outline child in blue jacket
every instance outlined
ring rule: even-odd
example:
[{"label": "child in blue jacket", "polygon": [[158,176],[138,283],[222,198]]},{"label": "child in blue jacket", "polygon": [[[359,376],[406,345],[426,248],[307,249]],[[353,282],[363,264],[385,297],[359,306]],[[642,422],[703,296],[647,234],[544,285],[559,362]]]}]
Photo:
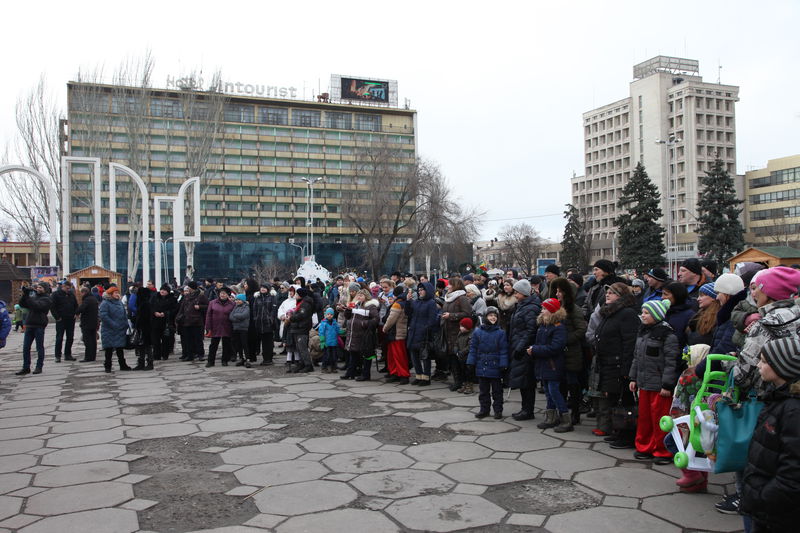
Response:
[{"label": "child in blue jacket", "polygon": [[537,379],[542,380],[547,400],[547,407],[545,415],[545,421],[536,426],[542,429],[555,428],[556,432],[561,433],[573,430],[570,413],[565,400],[560,390],[560,384],[565,378],[565,353],[567,341],[566,327],[563,322],[566,318],[566,311],[562,308],[559,300],[555,298],[549,298],[542,303],[542,310],[537,320],[538,326],[535,344],[528,348],[527,353],[534,357],[535,374]]},{"label": "child in blue jacket", "polygon": [[498,326],[499,312],[496,307],[490,306],[486,312],[486,320],[482,326],[474,331],[470,344],[469,354],[467,358],[467,366],[473,368],[479,382],[479,397],[480,409],[475,418],[484,418],[489,415],[490,407],[493,402],[494,419],[501,419],[503,410],[502,377],[509,366],[508,349],[508,342],[505,331]]},{"label": "child in blue jacket", "polygon": [[324,351],[322,362],[322,373],[333,373],[337,371],[338,351],[338,336],[343,333],[340,329],[338,322],[334,320],[334,310],[330,307],[325,310],[323,321],[319,324],[318,329],[321,347]]}]

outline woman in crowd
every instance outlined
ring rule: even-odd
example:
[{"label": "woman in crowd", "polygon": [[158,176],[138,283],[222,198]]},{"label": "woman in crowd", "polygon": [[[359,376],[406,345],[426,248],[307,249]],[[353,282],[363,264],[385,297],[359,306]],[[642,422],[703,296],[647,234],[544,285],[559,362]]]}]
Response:
[{"label": "woman in crowd", "polygon": [[387,349],[386,360],[389,372],[386,382],[396,382],[402,385],[409,383],[409,371],[406,341],[408,329],[408,322],[405,307],[409,304],[406,300],[406,290],[404,284],[394,288],[389,300],[389,306],[382,330],[387,342]]},{"label": "woman in crowd", "polygon": [[498,308],[499,316],[498,326],[508,333],[509,323],[517,304],[517,300],[514,295],[513,287],[514,283],[514,279],[504,279],[502,283],[501,289],[495,294],[493,299],[487,298],[487,303],[495,305]]},{"label": "woman in crowd", "polygon": [[[375,357],[375,352],[377,344],[376,329],[379,319],[379,302],[372,298],[371,292],[367,289],[358,290],[354,300],[345,312],[348,316],[347,333],[345,348],[348,354],[347,370],[342,379],[354,379],[358,381],[369,381],[371,376],[371,365]],[[359,361],[361,365],[361,374],[357,376]]]},{"label": "woman in crowd", "polygon": [[232,325],[230,319],[230,314],[233,309],[234,305],[230,298],[230,289],[224,287],[218,290],[218,297],[208,305],[205,322],[205,328],[208,334],[211,338],[206,367],[211,367],[215,366],[216,355],[219,344],[222,343],[222,366],[228,366],[232,354],[231,347]]},{"label": "woman in crowd", "polygon": [[566,399],[571,412],[571,421],[574,426],[580,423],[580,407],[584,378],[584,349],[587,324],[580,309],[574,301],[575,288],[567,279],[559,277],[554,279],[550,284],[550,293],[559,300],[566,315],[564,322],[566,326],[567,341],[565,355],[565,378],[563,382],[562,394]]},{"label": "woman in crowd", "polygon": [[716,326],[717,328],[717,316],[720,309],[720,304],[717,300],[717,294],[714,289],[714,284],[712,281],[701,286],[697,300],[699,309],[689,321],[687,326],[686,339],[686,345],[691,346],[698,344],[705,344],[712,347]]},{"label": "woman in crowd", "polygon": [[[463,386],[465,377],[460,370],[457,357],[457,339],[460,328],[459,323],[461,319],[471,317],[474,311],[467,295],[463,281],[460,277],[451,277],[448,282],[448,288],[444,298],[441,317],[442,323],[442,333],[444,337],[446,354],[446,358],[442,366],[449,366],[453,379],[450,390],[455,391]],[[437,369],[432,379],[436,380],[438,375],[441,380],[446,379],[444,369],[439,369],[439,361],[437,361]]]},{"label": "woman in crowd", "polygon": [[670,301],[670,306],[666,316],[666,320],[673,329],[678,341],[681,351],[687,344],[687,329],[689,322],[696,312],[695,301],[688,299],[688,293],[685,285],[679,282],[671,282],[664,286],[662,290],[663,299]]},{"label": "woman in crowd", "polygon": [[112,354],[116,352],[120,371],[131,371],[125,360],[124,350],[127,343],[127,333],[129,325],[125,306],[121,300],[121,293],[117,287],[112,286],[103,293],[103,301],[99,307],[99,313],[101,324],[101,340],[105,355],[104,367],[106,372],[110,373],[112,369]]},{"label": "woman in crowd", "polygon": [[417,298],[411,302],[410,306],[406,305],[405,309],[409,316],[409,325],[406,344],[411,357],[415,373],[415,378],[411,383],[412,385],[425,386],[430,385],[431,369],[431,346],[437,335],[440,326],[439,311],[434,299],[435,293],[433,285],[428,282],[423,282],[417,285]]},{"label": "woman in crowd", "polygon": [[237,361],[235,366],[244,366],[251,369],[251,364],[249,354],[248,334],[250,322],[250,310],[246,294],[236,294],[234,301],[234,307],[230,312],[229,316],[232,327],[232,344],[233,356]]}]

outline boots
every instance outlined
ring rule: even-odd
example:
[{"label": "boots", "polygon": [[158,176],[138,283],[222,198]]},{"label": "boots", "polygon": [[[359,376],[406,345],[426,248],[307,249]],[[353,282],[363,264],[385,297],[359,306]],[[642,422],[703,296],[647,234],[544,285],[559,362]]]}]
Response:
[{"label": "boots", "polygon": [[580,413],[579,409],[573,409],[571,412],[571,422],[573,426],[576,425],[580,425],[581,421],[580,417]]},{"label": "boots", "polygon": [[145,348],[145,360],[146,364],[145,365],[144,370],[153,370],[154,368],[153,362],[154,358],[153,357],[153,349],[152,345],[146,345]]},{"label": "boots", "polygon": [[119,366],[121,371],[129,371],[133,369],[129,366],[128,366],[125,359],[124,354],[119,354],[118,356],[118,360]]},{"label": "boots", "polygon": [[555,433],[563,433],[573,431],[572,418],[570,412],[560,413],[560,423],[554,430]]},{"label": "boots", "polygon": [[705,477],[703,472],[695,471],[687,469],[681,469],[683,476],[676,481],[676,485],[682,488],[688,488],[705,482],[707,473]]},{"label": "boots", "polygon": [[137,357],[137,363],[133,370],[138,371],[145,370],[145,355],[144,346],[138,346],[135,350]]},{"label": "boots", "polygon": [[543,429],[547,429],[555,427],[558,425],[557,418],[557,411],[554,409],[547,409],[545,412],[545,420],[537,425],[538,428]]},{"label": "boots", "polygon": [[469,382],[464,385],[462,393],[470,395],[474,394],[474,384],[470,382]]},{"label": "boots", "polygon": [[[708,473],[704,472],[697,472],[700,474],[698,482],[688,486],[681,486],[680,491],[684,493],[703,493],[707,492],[708,478]],[[686,476],[686,472],[684,470],[684,477]]]}]

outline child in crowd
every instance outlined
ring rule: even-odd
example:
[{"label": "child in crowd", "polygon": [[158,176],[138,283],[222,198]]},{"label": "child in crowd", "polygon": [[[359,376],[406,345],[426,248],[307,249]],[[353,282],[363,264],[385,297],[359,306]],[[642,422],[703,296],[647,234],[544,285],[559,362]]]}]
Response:
[{"label": "child in crowd", "polygon": [[547,402],[545,421],[537,425],[540,429],[555,428],[555,432],[561,433],[573,430],[570,413],[560,389],[560,383],[565,379],[565,351],[567,340],[566,327],[563,323],[566,318],[566,311],[562,308],[559,300],[555,298],[548,298],[542,304],[542,310],[537,319],[538,326],[535,343],[527,349],[527,353],[535,358],[535,374],[538,379],[542,380]]},{"label": "child in crowd", "polygon": [[796,531],[798,526],[798,509],[800,505],[800,340],[795,333],[790,336],[771,340],[762,347],[758,367],[758,371],[763,382],[769,384],[768,391],[763,398],[765,406],[758,418],[748,453],[748,463],[744,471],[741,495],[740,511],[752,519],[752,533]]},{"label": "child in crowd", "polygon": [[334,312],[333,308],[329,307],[325,310],[323,321],[319,324],[318,329],[321,347],[324,351],[322,362],[322,373],[335,373],[337,370],[337,365],[339,353],[338,339],[340,334],[346,333],[340,329],[338,322],[334,320]]},{"label": "child in crowd", "polygon": [[246,294],[242,293],[235,296],[235,306],[231,311],[229,316],[232,326],[232,342],[234,357],[237,359],[236,366],[244,366],[251,369],[248,352],[248,334],[250,315],[250,310]]},{"label": "child in crowd", "polygon": [[460,373],[464,378],[462,386],[456,391],[464,394],[474,394],[474,372],[470,371],[467,361],[470,350],[470,344],[473,333],[473,323],[472,319],[467,317],[460,320],[459,325],[459,333],[456,340],[456,359],[458,364],[461,368]]},{"label": "child in crowd", "polygon": [[651,300],[643,304],[640,317],[642,324],[635,345],[633,362],[629,372],[630,381],[629,390],[634,393],[639,388],[639,405],[634,458],[642,460],[653,459],[655,464],[663,465],[670,464],[672,455],[664,445],[664,434],[658,425],[661,417],[669,414],[672,403],[672,393],[679,377],[677,365],[681,352],[677,338],[671,327],[665,320],[670,304],[669,300]]},{"label": "child in crowd", "polygon": [[508,349],[508,341],[505,331],[498,326],[499,312],[496,307],[490,306],[486,312],[486,320],[483,325],[474,332],[469,347],[469,354],[466,361],[468,368],[478,377],[480,410],[474,417],[479,418],[484,418],[488,415],[493,402],[494,419],[501,419],[503,410],[502,377],[509,366]]},{"label": "child in crowd", "polygon": [[15,304],[14,309],[14,331],[17,332],[21,327],[23,332],[25,331],[24,322],[24,311],[19,304]]}]

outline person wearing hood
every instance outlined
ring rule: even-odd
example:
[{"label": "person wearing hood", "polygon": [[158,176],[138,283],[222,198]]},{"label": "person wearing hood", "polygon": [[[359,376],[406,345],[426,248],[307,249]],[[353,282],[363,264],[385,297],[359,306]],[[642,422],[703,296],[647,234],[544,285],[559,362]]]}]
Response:
[{"label": "person wearing hood", "polygon": [[305,287],[300,287],[297,291],[297,305],[289,317],[289,324],[290,332],[294,340],[295,347],[300,359],[300,363],[288,372],[296,373],[306,373],[315,371],[309,350],[309,333],[313,325],[313,318],[315,314],[315,306],[314,299],[309,289]]},{"label": "person wearing hood", "polygon": [[515,282],[513,286],[514,294],[518,302],[509,324],[509,354],[511,358],[509,374],[509,386],[513,389],[519,389],[522,402],[521,410],[511,415],[517,421],[533,419],[536,387],[535,367],[533,357],[527,353],[527,349],[532,345],[536,337],[538,317],[541,311],[541,302],[538,295],[532,292],[531,284],[528,280],[522,279]]},{"label": "person wearing hood", "polygon": [[417,285],[417,298],[405,306],[409,325],[406,344],[411,357],[415,375],[412,385],[425,386],[430,385],[431,369],[431,358],[434,343],[440,327],[439,310],[435,300],[435,290],[431,282],[422,282]]},{"label": "person wearing hood", "polygon": [[271,285],[268,283],[262,283],[258,292],[253,295],[253,300],[251,310],[253,317],[253,323],[258,333],[258,338],[262,359],[261,366],[269,366],[273,365],[274,352],[274,332],[276,328],[277,316],[277,307],[274,298],[271,293]]},{"label": "person wearing hood", "polygon": [[672,463],[672,455],[664,446],[664,435],[659,426],[662,417],[669,414],[672,403],[672,394],[679,377],[677,362],[681,355],[681,349],[672,328],[665,320],[667,310],[670,304],[669,300],[653,301],[645,302],[641,311],[641,326],[636,340],[633,361],[628,374],[630,380],[629,389],[632,393],[639,391],[638,416],[634,458],[641,460],[653,460],[655,464],[665,465]]},{"label": "person wearing hood", "polygon": [[[169,356],[167,342],[167,330],[173,326],[178,307],[178,303],[168,284],[162,284],[161,288],[150,297],[149,307],[150,323],[150,329],[147,333],[150,337],[152,348],[153,360],[166,360]],[[189,334],[184,331],[184,335]],[[200,341],[202,344],[202,337]]]},{"label": "person wearing hood", "polygon": [[50,295],[50,286],[46,283],[37,283],[33,289],[24,290],[19,303],[20,307],[29,311],[25,320],[25,330],[23,340],[23,368],[15,375],[24,375],[31,372],[31,347],[34,341],[36,342],[37,360],[33,373],[38,375],[42,372],[44,361],[44,335],[48,320],[47,315],[52,306],[52,299]]},{"label": "person wearing hood", "polygon": [[82,297],[81,302],[76,312],[76,317],[80,316],[80,325],[82,340],[85,349],[84,358],[79,362],[91,362],[96,360],[97,350],[97,336],[99,324],[99,316],[98,312],[99,304],[92,295],[89,288],[85,286],[80,289]]},{"label": "person wearing hood", "polygon": [[672,282],[663,287],[663,299],[671,302],[666,316],[666,320],[672,328],[677,338],[681,349],[687,345],[687,329],[689,322],[696,312],[696,300],[689,299],[685,285],[679,282]]},{"label": "person wearing hood", "polygon": [[480,289],[475,284],[470,284],[465,286],[467,296],[472,306],[472,317],[478,320],[477,321],[476,325],[482,324],[487,308],[487,304]]},{"label": "person wearing hood", "polygon": [[386,382],[395,382],[402,385],[408,384],[410,378],[406,341],[408,330],[408,321],[405,309],[407,305],[405,284],[394,288],[389,300],[388,314],[382,329],[387,343],[387,354],[386,359],[389,375]]},{"label": "person wearing hood", "polygon": [[[347,334],[345,344],[345,349],[348,355],[347,370],[342,379],[354,379],[358,381],[369,381],[371,377],[371,366],[374,359],[377,345],[377,327],[379,320],[379,302],[371,296],[371,292],[367,289],[361,289],[356,295],[354,301],[350,302],[345,312],[347,320]],[[359,371],[360,364],[360,375],[356,375]]]},{"label": "person wearing hood", "polygon": [[501,419],[503,415],[503,403],[502,378],[509,364],[508,347],[508,341],[504,330],[498,326],[499,310],[491,305],[486,312],[486,320],[483,325],[476,329],[469,345],[469,352],[466,363],[469,367],[473,368],[478,379],[479,391],[478,397],[480,408],[475,417],[480,419],[489,415],[490,407],[493,407],[495,419]]},{"label": "person wearing hood", "polygon": [[229,316],[232,327],[232,347],[234,359],[237,359],[236,366],[244,366],[247,368],[251,368],[249,345],[250,307],[248,303],[246,294],[236,294],[234,301],[234,307],[230,312]]},{"label": "person wearing hood", "polygon": [[438,380],[445,381],[447,368],[452,372],[453,380],[450,390],[455,391],[463,386],[465,377],[461,371],[461,367],[458,363],[457,354],[457,339],[460,329],[460,321],[464,318],[471,318],[473,309],[466,292],[463,280],[459,277],[450,277],[448,285],[448,290],[444,297],[441,317],[442,333],[445,343],[445,358],[441,361],[437,360],[437,369],[431,380]]},{"label": "person wearing hood", "polygon": [[555,298],[549,298],[542,303],[542,309],[537,319],[537,332],[535,342],[527,350],[527,354],[534,358],[535,373],[537,378],[542,381],[547,400],[545,416],[545,420],[536,426],[541,429],[553,428],[558,433],[573,431],[570,413],[560,388],[565,376],[565,354],[567,343],[566,318],[566,311],[562,308],[559,300]]},{"label": "person wearing hood", "polygon": [[502,280],[502,284],[498,289],[493,298],[488,298],[487,303],[493,304],[499,310],[499,318],[498,323],[499,327],[508,333],[508,329],[511,317],[517,305],[517,300],[514,294],[514,280],[508,278]]},{"label": "person wearing hood", "polygon": [[769,391],[763,398],[765,405],[757,420],[748,452],[748,463],[743,473],[740,506],[741,513],[752,519],[752,531],[756,533],[796,531],[800,504],[800,340],[795,333],[790,336],[771,340],[762,347],[758,364],[758,371],[762,380],[769,385]]},{"label": "person wearing hood", "polygon": [[746,338],[749,324],[755,319],[760,318],[757,307],[751,288],[752,281],[759,272],[763,271],[766,267],[759,263],[748,262],[737,267],[735,273],[741,277],[744,287],[745,297],[735,305],[731,313],[731,319],[735,330],[732,337],[732,341],[739,349],[743,346]]},{"label": "person wearing hood", "polygon": [[206,367],[211,367],[215,366],[216,355],[220,342],[222,343],[222,366],[227,366],[232,357],[231,347],[232,327],[230,316],[235,304],[230,299],[231,293],[229,288],[223,287],[217,291],[218,297],[208,305],[205,321],[205,329],[211,340],[209,347]]},{"label": "person wearing hood", "polygon": [[[592,284],[587,283],[584,287],[587,291],[587,296],[584,305],[584,318],[588,320],[597,307],[605,304],[605,293],[612,284],[617,283],[622,283],[627,284],[626,280],[616,275],[616,269],[614,263],[606,259],[602,259],[595,262],[593,269],[594,280]],[[585,286],[592,285],[589,287]]]},{"label": "person wearing hood", "polygon": [[104,368],[107,373],[112,372],[112,354],[116,352],[120,371],[127,371],[132,370],[126,363],[124,352],[127,342],[127,331],[129,326],[126,307],[121,301],[121,294],[118,288],[112,286],[103,293],[103,302],[99,307],[99,313],[101,324],[101,341],[105,353]]}]

